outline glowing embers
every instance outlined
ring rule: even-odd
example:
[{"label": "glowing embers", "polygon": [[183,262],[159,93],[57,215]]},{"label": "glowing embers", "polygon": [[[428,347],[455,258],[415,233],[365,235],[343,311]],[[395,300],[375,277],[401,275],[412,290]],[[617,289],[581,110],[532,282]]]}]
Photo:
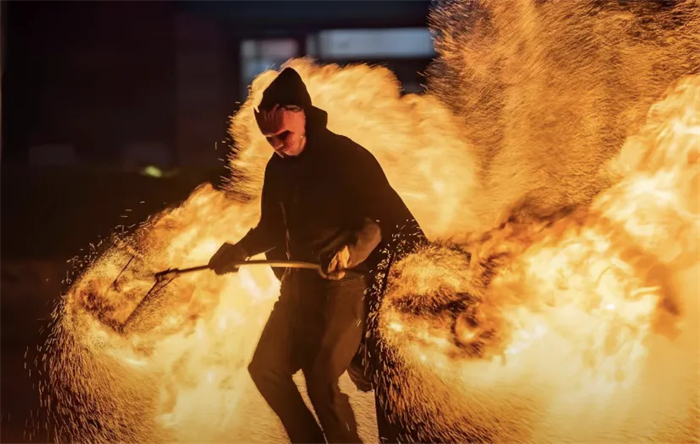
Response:
[{"label": "glowing embers", "polygon": [[[507,223],[454,249],[436,246],[405,259],[392,274],[387,294],[379,315],[382,337],[396,364],[385,378],[399,380],[400,390],[393,391],[395,415],[414,424],[425,424],[424,440],[461,441],[487,429],[490,441],[513,442],[565,441],[573,436],[587,442],[646,440],[652,442],[697,441],[697,399],[698,371],[697,279],[700,218],[698,189],[698,159],[700,119],[700,76],[681,81],[650,113],[647,125],[627,143],[615,166],[626,175],[614,186],[599,195],[590,205],[542,219],[515,214]],[[481,355],[460,347],[460,339],[471,346],[477,337]],[[692,284],[686,274],[696,272]],[[525,423],[514,420],[531,415]]]},{"label": "glowing embers", "polygon": [[[698,224],[698,111],[700,77],[689,78],[653,109],[648,125],[628,141],[615,165],[621,180],[579,211],[538,218],[514,217],[502,208],[507,222],[484,235],[467,236],[479,231],[473,201],[489,204],[500,196],[475,185],[473,160],[457,120],[434,98],[398,97],[386,72],[360,66],[345,70],[295,63],[330,114],[332,127],[367,146],[378,157],[391,181],[433,239],[453,236],[459,247],[434,246],[408,257],[391,270],[385,304],[379,309],[380,334],[398,365],[381,375],[381,383],[400,385],[389,400],[397,415],[423,427],[423,441],[564,442],[574,436],[582,442],[641,441],[650,442],[696,442],[699,435],[684,424],[697,425],[697,317],[697,278],[677,287],[678,271],[697,266]],[[66,296],[52,343],[51,390],[56,399],[50,407],[71,419],[61,423],[66,441],[96,442],[221,441],[246,425],[238,422],[250,403],[246,366],[280,286],[270,270],[243,270],[237,275],[218,277],[211,273],[182,277],[164,294],[165,310],[152,317],[152,328],[126,336],[117,335],[85,309],[103,305],[115,310],[129,297],[149,288],[136,272],[123,275],[116,291],[109,288],[128,258],[117,249],[93,264]],[[236,241],[257,220],[258,202],[239,203],[206,186],[196,190],[182,206],[157,216],[134,236],[133,247],[144,254],[150,270],[204,264],[223,241]],[[234,188],[258,192],[265,160],[270,156],[251,116],[236,116],[237,140],[243,150],[233,163],[250,177]],[[679,332],[671,340],[656,334],[671,328]]]},{"label": "glowing embers", "polygon": [[[258,211],[256,204],[241,205],[206,185],[194,192],[181,207],[160,214],[93,264],[71,289],[58,313],[58,321],[52,340],[51,373],[48,390],[53,412],[83,412],[70,421],[60,423],[62,439],[94,442],[141,441],[170,441],[186,437],[206,415],[228,412],[226,417],[236,412],[242,385],[248,380],[244,362],[252,352],[264,320],[277,293],[279,284],[269,269],[243,270],[237,274],[220,277],[206,271],[194,276],[183,276],[165,287],[150,311],[128,332],[120,333],[105,324],[99,315],[107,309],[114,318],[120,310],[127,311],[142,298],[153,284],[153,271],[205,263],[222,242],[243,234],[254,221]],[[124,269],[132,253],[142,254]],[[128,430],[115,424],[130,424]],[[197,413],[191,411],[191,406],[199,406]]]}]

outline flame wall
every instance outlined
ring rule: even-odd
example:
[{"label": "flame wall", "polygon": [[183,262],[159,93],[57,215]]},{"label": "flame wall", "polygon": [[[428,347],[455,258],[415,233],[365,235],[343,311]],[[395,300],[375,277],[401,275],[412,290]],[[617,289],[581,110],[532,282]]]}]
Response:
[{"label": "flame wall", "polygon": [[[413,440],[459,442],[472,439],[494,442],[698,442],[700,436],[697,388],[700,384],[698,297],[700,290],[700,188],[700,75],[682,80],[665,99],[651,108],[646,124],[637,136],[628,139],[616,161],[625,178],[603,193],[584,211],[544,221],[512,222],[490,234],[488,240],[461,247],[468,252],[435,246],[407,258],[395,267],[379,320],[386,347],[398,365],[386,370],[384,382],[398,389],[389,392],[398,417],[418,427]],[[457,312],[442,309],[449,301],[467,301],[467,308]]]},{"label": "flame wall", "polygon": [[[441,33],[436,45],[441,54],[431,73],[430,94],[400,96],[396,78],[385,68],[320,66],[301,59],[290,62],[302,75],[317,106],[329,112],[329,127],[372,151],[431,239],[453,239],[459,249],[439,245],[408,258],[394,270],[388,296],[378,313],[382,337],[400,364],[386,384],[401,384],[404,393],[389,400],[423,439],[472,439],[505,442],[636,442],[699,441],[695,426],[698,422],[697,294],[698,194],[698,76],[683,80],[661,102],[662,94],[676,79],[698,68],[697,2],[674,3],[660,8],[613,3],[529,2],[448,2],[432,16]],[[266,72],[253,82],[250,98],[231,122],[237,150],[231,158],[232,177],[226,194],[201,186],[181,207],[159,214],[92,264],[70,290],[58,310],[46,366],[50,376],[42,392],[62,439],[86,442],[277,442],[284,438],[277,422],[252,387],[245,369],[280,286],[269,269],[252,269],[222,278],[208,272],[179,278],[167,287],[146,327],[123,338],[97,320],[90,308],[134,302],[150,288],[152,271],[205,263],[221,242],[238,240],[257,220],[262,171],[271,151],[256,128],[251,110],[276,73]],[[465,299],[479,323],[453,325],[464,313],[422,312],[420,308]],[[375,441],[372,398],[353,393],[365,440]],[[137,260],[114,289],[111,283],[132,254]],[[580,207],[575,213],[551,214],[571,205]]]},{"label": "flame wall", "polygon": [[472,200],[471,205],[489,227],[507,218],[512,207],[524,206],[538,214],[548,214],[562,207],[588,202],[595,194],[611,185],[618,177],[602,166],[616,155],[627,137],[636,133],[644,122],[648,108],[657,101],[672,83],[684,75],[700,72],[700,17],[698,1],[641,2],[599,1],[572,2],[565,0],[500,2],[495,0],[442,1],[430,16],[436,36],[435,46],[440,55],[427,75],[431,93],[440,98],[462,120],[461,135],[473,148],[485,194]]}]

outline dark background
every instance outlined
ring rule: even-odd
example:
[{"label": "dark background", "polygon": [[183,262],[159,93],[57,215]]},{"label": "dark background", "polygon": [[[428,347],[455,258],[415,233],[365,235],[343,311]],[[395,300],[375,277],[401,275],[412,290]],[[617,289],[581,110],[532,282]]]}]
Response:
[{"label": "dark background", "polygon": [[[35,433],[38,414],[37,372],[28,375],[53,303],[66,288],[65,278],[72,267],[68,261],[121,226],[128,228],[168,205],[178,204],[201,182],[217,182],[226,172],[223,161],[231,143],[227,135],[228,119],[245,99],[248,83],[266,67],[276,67],[290,57],[310,56],[322,63],[366,62],[385,65],[396,73],[406,92],[422,91],[422,73],[434,55],[425,49],[428,1],[256,1],[252,2],[78,1],[70,2],[0,1],[2,78],[2,142],[0,164],[1,342],[1,442],[48,442],[47,432]],[[145,174],[147,166],[155,167],[164,177]]]}]

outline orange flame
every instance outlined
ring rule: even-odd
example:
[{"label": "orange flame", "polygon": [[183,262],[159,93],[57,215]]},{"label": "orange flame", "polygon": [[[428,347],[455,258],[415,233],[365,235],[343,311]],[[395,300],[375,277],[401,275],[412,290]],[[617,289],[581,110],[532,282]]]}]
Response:
[{"label": "orange flame", "polygon": [[[635,17],[606,10],[597,17],[581,6],[524,2],[512,8],[495,2],[466,34],[444,13],[441,62],[453,67],[441,77],[433,75],[432,94],[400,96],[396,78],[385,68],[318,66],[302,59],[289,62],[303,77],[317,106],[329,111],[329,127],[370,149],[431,239],[450,239],[456,246],[436,244],[404,259],[392,269],[388,293],[377,314],[382,338],[398,358],[398,367],[385,377],[400,381],[402,393],[391,393],[397,415],[421,426],[423,440],[463,441],[467,438],[501,442],[672,442],[698,442],[698,293],[699,196],[700,76],[686,78],[649,109],[662,90],[687,69],[689,38],[669,39],[659,52],[605,24]],[[158,311],[133,333],[121,336],[95,318],[93,308],[106,307],[119,314],[149,290],[155,270],[204,264],[223,241],[237,241],[257,220],[262,174],[271,150],[256,126],[252,110],[276,73],[266,71],[253,82],[250,97],[233,120],[232,133],[241,149],[230,160],[235,173],[226,194],[202,185],[181,207],[161,213],[96,261],[71,288],[57,314],[50,379],[60,437],[88,442],[280,442],[285,436],[248,379],[246,367],[280,286],[270,270],[257,268],[222,277],[207,272],[179,277],[159,297]],[[373,396],[352,393],[364,440],[376,442]],[[631,82],[615,104],[615,89],[585,84],[598,75],[603,79],[622,78]],[[572,39],[591,57],[591,70],[580,66],[581,54],[570,54]],[[651,80],[652,64],[676,60],[681,61]],[[605,32],[626,49],[618,53],[599,42]],[[604,73],[596,71],[606,59],[620,56],[624,61]],[[126,270],[116,287],[110,285],[132,255],[138,264]],[[660,36],[688,36],[688,30],[673,28]],[[568,63],[550,64],[552,53]],[[451,103],[447,97],[455,81],[458,85]],[[635,134],[618,150],[631,127]],[[550,28],[558,20],[573,26]],[[460,309],[444,308],[457,301]]]},{"label": "orange flame", "polygon": [[[699,197],[700,160],[700,75],[683,80],[664,100],[651,108],[646,126],[624,146],[615,166],[625,172],[624,180],[599,196],[585,213],[576,213],[543,223],[510,224],[492,234],[489,242],[479,241],[465,249],[472,253],[470,264],[463,252],[433,247],[405,259],[396,268],[380,317],[384,338],[406,366],[395,370],[398,378],[411,368],[403,397],[415,420],[429,423],[434,417],[461,417],[470,422],[468,429],[491,425],[504,406],[493,401],[474,400],[474,394],[493,391],[525,403],[523,413],[538,405],[537,421],[493,427],[494,441],[521,441],[526,432],[534,442],[566,440],[573,436],[582,442],[601,442],[608,436],[671,442],[698,441],[697,407],[700,378],[697,316],[700,227]],[[450,314],[416,315],[416,306],[445,305],[445,299],[467,300],[490,325],[450,330]],[[475,342],[485,343],[484,360],[474,361],[474,354],[460,346]],[[495,277],[488,277],[484,264],[496,267]],[[450,430],[449,441],[459,437],[459,431]],[[450,393],[438,389],[449,380]],[[657,380],[661,367],[668,375]],[[662,408],[655,404],[657,399],[665,399]],[[659,361],[672,357],[673,365]],[[519,381],[528,387],[511,386]]]}]

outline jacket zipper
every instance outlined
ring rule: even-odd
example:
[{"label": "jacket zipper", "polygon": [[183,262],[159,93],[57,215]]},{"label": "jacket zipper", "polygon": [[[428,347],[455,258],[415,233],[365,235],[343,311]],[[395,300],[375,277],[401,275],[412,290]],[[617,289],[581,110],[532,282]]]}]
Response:
[{"label": "jacket zipper", "polygon": [[284,224],[285,228],[285,235],[286,251],[287,259],[291,261],[290,244],[290,238],[286,213],[284,205],[282,201],[277,202],[279,203],[281,210]]}]

